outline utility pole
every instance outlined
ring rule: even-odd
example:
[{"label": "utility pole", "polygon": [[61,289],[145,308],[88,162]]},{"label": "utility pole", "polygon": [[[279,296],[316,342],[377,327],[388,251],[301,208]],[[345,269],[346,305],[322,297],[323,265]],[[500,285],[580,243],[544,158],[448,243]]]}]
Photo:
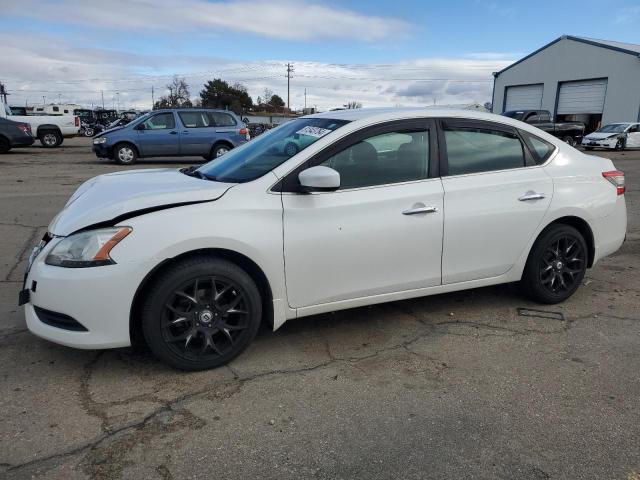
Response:
[{"label": "utility pole", "polygon": [[305,86],[304,93],[304,108],[306,111],[307,105],[307,93],[306,88]]},{"label": "utility pole", "polygon": [[102,106],[103,111],[105,109],[104,102],[104,95],[103,90],[101,90]]},{"label": "utility pole", "polygon": [[7,93],[5,87],[3,83],[0,83],[0,95],[2,98],[5,105],[8,103],[7,97]]},{"label": "utility pole", "polygon": [[151,110],[153,110],[155,105],[154,96],[154,87],[152,84],[151,90],[152,102],[152,106]]},{"label": "utility pole", "polygon": [[58,104],[61,104],[61,95],[59,92],[58,97]]},{"label": "utility pole", "polygon": [[290,113],[290,84],[291,74],[293,73],[294,69],[292,64],[287,62],[287,109]]}]

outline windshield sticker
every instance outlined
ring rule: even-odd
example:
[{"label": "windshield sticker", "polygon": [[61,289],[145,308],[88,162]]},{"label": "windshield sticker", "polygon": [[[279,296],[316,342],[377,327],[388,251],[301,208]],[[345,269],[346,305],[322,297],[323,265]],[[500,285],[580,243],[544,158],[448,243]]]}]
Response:
[{"label": "windshield sticker", "polygon": [[297,134],[315,137],[316,138],[320,138],[326,135],[332,131],[328,129],[317,127],[307,126],[296,132]]}]

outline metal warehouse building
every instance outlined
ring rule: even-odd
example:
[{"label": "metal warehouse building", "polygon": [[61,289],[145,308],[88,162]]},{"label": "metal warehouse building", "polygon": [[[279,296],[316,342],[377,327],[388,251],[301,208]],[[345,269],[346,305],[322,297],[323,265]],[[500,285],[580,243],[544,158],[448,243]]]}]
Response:
[{"label": "metal warehouse building", "polygon": [[640,121],[640,45],[593,39],[564,35],[495,74],[492,104],[494,114],[512,110],[539,109],[550,111],[557,121],[580,121],[587,124],[587,131],[592,131],[602,124],[617,122]]}]

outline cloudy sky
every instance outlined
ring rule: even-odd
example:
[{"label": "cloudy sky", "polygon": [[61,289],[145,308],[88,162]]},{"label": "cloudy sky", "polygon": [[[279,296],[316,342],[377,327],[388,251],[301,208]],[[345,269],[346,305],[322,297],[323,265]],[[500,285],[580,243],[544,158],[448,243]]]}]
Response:
[{"label": "cloudy sky", "polygon": [[157,98],[165,92],[165,86],[175,73],[188,79],[194,99],[205,81],[217,77],[244,84],[255,99],[266,87],[286,99],[286,62],[294,64],[291,92],[291,108],[301,108],[306,103],[324,110],[355,100],[367,106],[483,103],[491,99],[492,73],[565,33],[640,44],[640,2],[623,0],[538,1],[526,2],[472,0],[441,2],[422,0],[371,1],[263,0],[224,1],[188,0],[0,0],[0,78],[10,93],[10,103],[17,105],[62,101],[88,105],[101,105],[101,90],[106,106],[150,108],[152,85]]}]

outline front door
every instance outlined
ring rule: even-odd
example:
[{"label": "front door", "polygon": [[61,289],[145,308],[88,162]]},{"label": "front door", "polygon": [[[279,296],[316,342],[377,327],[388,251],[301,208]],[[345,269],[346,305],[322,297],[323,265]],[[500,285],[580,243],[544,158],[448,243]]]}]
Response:
[{"label": "front door", "polygon": [[341,176],[341,187],[338,191],[307,194],[283,192],[284,248],[287,292],[290,306],[297,308],[437,285],[441,284],[441,255],[443,220],[443,190],[441,180],[430,175],[429,164],[437,161],[434,157],[435,131],[428,120],[391,123],[355,134],[341,141],[341,146],[308,162],[305,166],[324,165],[337,170]]},{"label": "front door", "polygon": [[553,193],[553,182],[543,168],[536,165],[531,154],[513,128],[491,122],[448,120],[443,122],[443,136],[446,146],[447,172],[443,172],[446,217],[444,231],[442,266],[443,284],[447,284],[499,276],[507,272],[517,261],[534,235],[550,204]]},{"label": "front door", "polygon": [[176,124],[173,112],[163,112],[154,115],[143,122],[144,128],[137,130],[138,134],[138,145],[142,156],[168,156],[180,154],[180,134],[176,128]]}]

